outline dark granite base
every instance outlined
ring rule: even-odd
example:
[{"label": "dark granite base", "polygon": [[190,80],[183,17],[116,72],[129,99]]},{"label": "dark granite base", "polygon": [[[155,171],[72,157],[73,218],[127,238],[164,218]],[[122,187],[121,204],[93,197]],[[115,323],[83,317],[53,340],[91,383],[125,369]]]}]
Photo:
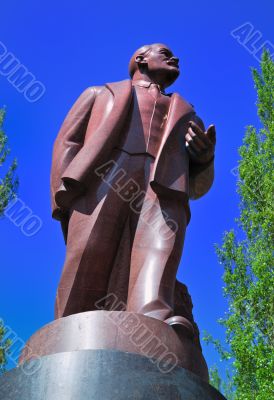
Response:
[{"label": "dark granite base", "polygon": [[208,384],[192,373],[180,367],[176,367],[167,373],[161,372],[155,363],[146,357],[135,354],[109,350],[80,350],[55,354],[27,362],[0,377],[0,400],[7,400],[122,400],[126,399],[139,400],[162,400],[225,400],[223,396]]}]

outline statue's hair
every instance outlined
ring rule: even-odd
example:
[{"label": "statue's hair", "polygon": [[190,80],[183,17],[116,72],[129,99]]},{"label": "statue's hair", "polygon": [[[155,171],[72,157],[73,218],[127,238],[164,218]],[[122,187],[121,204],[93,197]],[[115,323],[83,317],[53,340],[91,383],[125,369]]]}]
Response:
[{"label": "statue's hair", "polygon": [[149,54],[152,49],[152,47],[155,45],[151,44],[153,45],[145,45],[136,50],[130,60],[129,65],[129,72],[131,79],[138,68],[138,64],[136,62],[136,57],[140,55],[143,56],[145,56]]}]

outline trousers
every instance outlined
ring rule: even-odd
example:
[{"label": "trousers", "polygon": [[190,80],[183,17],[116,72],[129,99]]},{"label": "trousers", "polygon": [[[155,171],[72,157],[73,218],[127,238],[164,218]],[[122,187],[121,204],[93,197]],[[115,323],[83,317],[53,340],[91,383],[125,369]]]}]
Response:
[{"label": "trousers", "polygon": [[60,318],[71,314],[98,309],[96,305],[102,298],[114,292],[119,298],[119,293],[127,293],[122,297],[127,311],[139,313],[162,320],[174,315],[174,292],[176,276],[182,253],[187,222],[186,208],[181,200],[164,192],[155,193],[150,186],[150,176],[155,158],[147,154],[129,154],[124,151],[115,149],[111,158],[92,172],[86,193],[76,199],[71,207],[68,228],[66,259],[57,293],[55,308],[55,317]]}]

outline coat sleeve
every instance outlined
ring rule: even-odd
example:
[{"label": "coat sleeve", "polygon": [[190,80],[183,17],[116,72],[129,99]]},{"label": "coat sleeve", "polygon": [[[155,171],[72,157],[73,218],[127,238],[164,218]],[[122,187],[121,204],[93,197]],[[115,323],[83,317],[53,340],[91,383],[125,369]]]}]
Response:
[{"label": "coat sleeve", "polygon": [[[214,156],[213,159],[206,163],[196,163],[190,160],[189,169],[189,197],[193,200],[197,199],[201,197],[208,192],[212,185],[214,180]],[[201,128],[205,132],[205,127],[203,122],[196,114],[193,119]]]},{"label": "coat sleeve", "polygon": [[63,173],[82,147],[84,142],[87,127],[96,95],[96,88],[90,87],[83,92],[77,100],[69,112],[64,121],[59,132],[54,144],[52,160],[51,175],[51,193],[52,215],[54,219],[62,220],[62,218],[66,213],[69,201],[76,197],[82,189],[80,188],[75,188],[68,193],[67,189],[61,179]]}]

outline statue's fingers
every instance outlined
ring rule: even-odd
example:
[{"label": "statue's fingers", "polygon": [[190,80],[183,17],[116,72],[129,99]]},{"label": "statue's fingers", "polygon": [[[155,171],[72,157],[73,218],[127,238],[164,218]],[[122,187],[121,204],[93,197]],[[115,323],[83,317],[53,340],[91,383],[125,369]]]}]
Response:
[{"label": "statue's fingers", "polygon": [[204,132],[203,131],[200,127],[199,125],[192,121],[189,122],[190,126],[192,129],[199,137],[204,136]]},{"label": "statue's fingers", "polygon": [[187,133],[185,137],[186,140],[189,145],[189,147],[193,150],[198,153],[200,152],[200,148],[198,146],[193,140],[193,139],[189,133]]},{"label": "statue's fingers", "polygon": [[216,143],[216,129],[214,125],[213,124],[209,126],[206,133],[207,137],[209,138],[211,142]]},{"label": "statue's fingers", "polygon": [[206,149],[208,146],[208,141],[207,137],[203,134],[203,138],[202,138],[195,133],[194,132],[191,127],[188,130],[188,132],[192,138],[194,142],[198,145],[198,147],[202,150]]},{"label": "statue's fingers", "polygon": [[196,159],[198,156],[195,151],[193,151],[188,143],[186,141],[186,144],[187,152],[191,155],[193,159]]},{"label": "statue's fingers", "polygon": [[204,131],[201,129],[199,125],[191,121],[190,124],[190,128],[188,129],[192,129],[192,130],[197,136],[200,140],[201,141],[205,144],[206,147],[209,147],[211,145],[211,141]]}]

